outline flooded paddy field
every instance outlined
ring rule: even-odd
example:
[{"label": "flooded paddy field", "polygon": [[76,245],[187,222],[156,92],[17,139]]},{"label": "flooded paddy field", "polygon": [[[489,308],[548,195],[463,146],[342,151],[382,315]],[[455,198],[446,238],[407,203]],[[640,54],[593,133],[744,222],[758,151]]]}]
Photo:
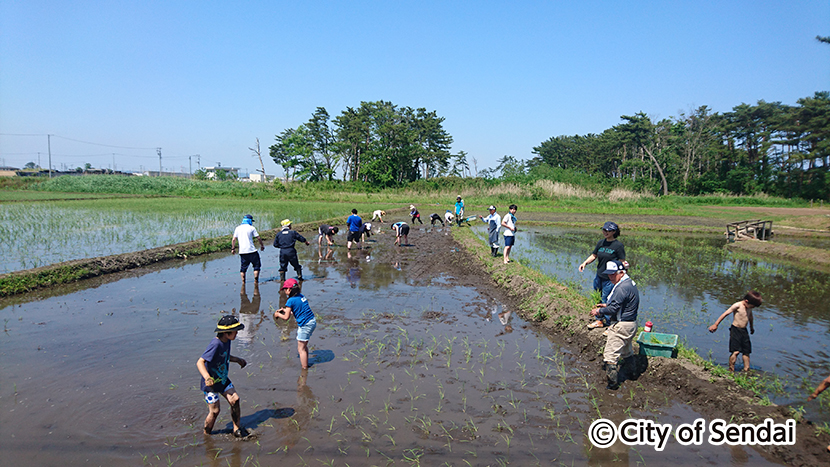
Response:
[{"label": "flooded paddy field", "polygon": [[[313,366],[303,373],[296,352],[296,324],[273,321],[270,310],[280,305],[276,250],[269,248],[263,254],[262,284],[240,284],[237,256],[218,255],[126,273],[116,278],[51,291],[45,295],[23,295],[0,301],[4,332],[0,337],[0,423],[4,427],[0,449],[9,465],[230,465],[629,465],[770,464],[756,449],[740,446],[682,446],[671,438],[664,451],[618,443],[607,449],[595,449],[585,436],[593,419],[647,418],[676,426],[702,417],[699,410],[646,382],[627,381],[617,393],[606,391],[598,362],[588,364],[517,316],[509,299],[487,278],[470,268],[445,230],[417,226],[409,236],[412,246],[395,248],[390,234],[378,234],[365,250],[299,248],[305,269],[303,291],[319,321],[310,343]],[[242,399],[242,422],[254,434],[242,442],[231,437],[229,411],[225,402],[212,437],[200,433],[206,412],[195,363],[211,339],[217,319],[224,313],[235,313],[247,327],[233,343],[232,353],[248,360],[244,370],[233,364],[229,374]]]},{"label": "flooded paddy field", "polygon": [[[751,368],[770,377],[768,396],[774,403],[803,407],[811,418],[830,422],[830,408],[825,404],[805,404],[806,397],[830,370],[830,306],[829,274],[768,259],[751,259],[724,248],[725,240],[714,235],[625,231],[618,239],[625,245],[626,257],[632,267],[630,275],[637,284],[641,297],[639,320],[641,325],[649,320],[655,323],[655,331],[679,335],[684,345],[695,348],[701,356],[725,367],[728,359],[728,332],[732,317],[727,317],[714,335],[706,329],[733,303],[740,300],[748,289],[755,289],[762,293],[765,303],[754,311],[755,332],[752,336]],[[539,270],[563,283],[589,293],[596,271],[596,261],[580,273],[577,266],[588,256],[601,237],[598,229],[546,227],[528,227],[519,233],[514,257],[524,264]]]},{"label": "flooded paddy field", "polygon": [[250,213],[256,220],[255,226],[261,231],[279,227],[281,219],[289,218],[296,223],[347,215],[354,205],[324,202],[277,202],[269,200],[247,200],[244,209],[240,209],[239,201],[223,199],[209,200],[178,198],[116,198],[88,200],[0,203],[0,274],[39,267],[66,261],[132,252],[204,238],[232,235],[233,230],[240,222],[243,214]]}]

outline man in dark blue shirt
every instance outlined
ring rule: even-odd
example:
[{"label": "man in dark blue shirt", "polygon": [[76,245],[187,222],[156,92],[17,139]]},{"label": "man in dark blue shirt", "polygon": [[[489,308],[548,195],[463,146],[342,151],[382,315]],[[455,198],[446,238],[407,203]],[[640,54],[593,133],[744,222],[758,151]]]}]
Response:
[{"label": "man in dark blue shirt", "polygon": [[606,374],[608,382],[608,389],[615,390],[619,388],[618,374],[619,370],[619,359],[629,360],[633,355],[633,342],[637,329],[637,320],[639,305],[639,293],[636,285],[626,273],[626,267],[622,261],[608,261],[603,272],[615,286],[608,296],[607,303],[598,305],[590,311],[593,316],[606,316],[611,317],[611,322],[616,321],[610,326],[603,356],[606,367]]},{"label": "man in dark blue shirt", "polygon": [[303,280],[302,272],[302,268],[299,262],[294,242],[299,241],[307,245],[311,245],[304,237],[297,232],[291,229],[291,221],[285,218],[281,223],[282,229],[276,236],[274,240],[273,247],[280,247],[280,280],[284,282],[288,264],[292,265],[297,275],[297,280]]},{"label": "man in dark blue shirt", "polygon": [[351,249],[352,241],[360,245],[362,223],[363,224],[362,220],[357,214],[357,209],[351,209],[352,214],[347,219],[347,223],[349,230],[347,238],[347,249]]}]

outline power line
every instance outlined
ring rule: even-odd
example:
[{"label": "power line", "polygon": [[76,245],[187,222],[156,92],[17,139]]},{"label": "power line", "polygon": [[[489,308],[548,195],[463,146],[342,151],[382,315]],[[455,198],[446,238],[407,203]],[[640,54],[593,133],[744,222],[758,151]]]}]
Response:
[{"label": "power line", "polygon": [[124,149],[146,150],[150,150],[157,149],[156,147],[131,147],[112,145],[107,144],[90,142],[61,136],[59,135],[52,135],[55,137],[75,142],[106,147]]},{"label": "power line", "polygon": [[[154,150],[158,147],[133,147],[113,145],[101,143],[92,142],[51,134],[52,137],[59,138],[66,140],[86,144],[114,148],[123,149],[146,150]],[[48,134],[28,134],[6,133],[0,133],[0,136],[26,136],[30,137],[43,136],[48,136]]]}]

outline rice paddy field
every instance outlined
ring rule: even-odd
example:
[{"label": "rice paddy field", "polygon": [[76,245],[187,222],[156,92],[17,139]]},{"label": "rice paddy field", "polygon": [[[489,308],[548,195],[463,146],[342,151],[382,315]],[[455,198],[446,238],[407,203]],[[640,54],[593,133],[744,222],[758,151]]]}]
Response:
[{"label": "rice paddy field", "polygon": [[[714,335],[706,330],[730,305],[742,299],[747,290],[754,289],[762,293],[764,301],[762,306],[754,310],[755,332],[752,336],[751,368],[763,377],[757,391],[772,402],[800,407],[817,382],[826,376],[830,367],[830,306],[829,274],[787,263],[747,257],[724,248],[724,238],[715,236],[695,234],[636,232],[625,232],[619,239],[624,245],[631,268],[630,275],[637,285],[641,295],[639,324],[652,321],[656,332],[677,334],[685,347],[696,349],[699,355],[721,367],[727,366],[730,317],[725,318]],[[596,261],[580,273],[577,266],[588,257],[601,236],[597,229],[545,227],[529,227],[519,232],[512,258],[586,294],[590,293],[596,270]],[[830,406],[824,403],[807,405],[808,416],[830,422]],[[486,233],[479,223],[473,227],[485,243]],[[811,244],[830,249],[830,244],[814,240]]]},{"label": "rice paddy field", "polygon": [[[356,208],[365,216],[366,211],[389,207],[354,203],[310,202],[224,199],[156,198],[108,198],[66,201],[0,203],[0,274],[77,259],[97,257],[143,250],[203,238],[230,236],[245,214],[252,214],[256,220],[255,227],[261,231],[278,228],[282,219],[289,218],[295,223],[335,217],[348,217],[352,208]],[[32,192],[53,196],[50,192]]]},{"label": "rice paddy field", "polygon": [[[306,274],[301,289],[319,320],[310,342],[312,368],[303,372],[297,359],[296,323],[273,320],[273,310],[286,302],[278,287],[274,250],[266,249],[261,284],[240,284],[238,257],[219,253],[132,271],[84,287],[58,286],[47,296],[35,293],[0,299],[0,311],[5,327],[0,344],[0,423],[4,428],[0,446],[8,465],[207,466],[405,466],[435,465],[500,466],[515,465],[562,466],[775,464],[750,447],[705,445],[691,448],[670,440],[664,451],[618,443],[607,449],[594,448],[585,436],[592,419],[649,418],[676,425],[702,416],[693,406],[631,380],[616,394],[605,390],[598,365],[581,365],[572,353],[517,315],[498,295],[488,281],[419,269],[426,256],[456,262],[447,229],[419,227],[412,231],[409,247],[393,247],[391,235],[381,230],[362,251],[302,245],[298,250]],[[246,327],[232,344],[232,353],[247,360],[245,369],[233,363],[229,375],[241,398],[242,423],[253,435],[243,440],[234,440],[226,402],[210,437],[201,433],[206,410],[195,362],[214,335],[214,327],[221,314],[235,313]]]}]

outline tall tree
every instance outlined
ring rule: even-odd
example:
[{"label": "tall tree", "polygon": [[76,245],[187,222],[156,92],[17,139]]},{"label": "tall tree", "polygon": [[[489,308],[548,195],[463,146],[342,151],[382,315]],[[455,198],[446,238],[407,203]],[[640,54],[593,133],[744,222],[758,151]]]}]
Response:
[{"label": "tall tree", "polygon": [[689,177],[696,164],[701,168],[699,163],[707,150],[717,141],[715,121],[708,107],[704,105],[693,110],[687,115],[681,112],[674,127],[678,140],[678,144],[682,152],[683,190],[687,189]]},{"label": "tall tree", "polygon": [[653,164],[659,175],[661,183],[663,195],[668,195],[668,184],[665,174],[658,157],[662,156],[667,147],[668,126],[665,121],[656,126],[644,112],[639,112],[633,116],[621,116],[626,122],[616,127],[622,136],[625,144],[630,144],[643,154],[647,155]]},{"label": "tall tree", "polygon": [[294,129],[286,129],[281,134],[276,136],[277,143],[270,147],[270,155],[275,162],[284,168],[286,182],[295,178],[302,178],[307,177],[309,164],[307,162],[311,155],[312,151],[312,145],[308,130],[303,124]]},{"label": "tall tree", "polygon": [[253,156],[258,158],[261,165],[261,169],[257,171],[262,172],[264,180],[266,175],[266,174],[260,148],[260,142],[257,136],[256,141],[255,148],[249,147],[249,150],[253,151]]},{"label": "tall tree", "polygon": [[324,107],[317,107],[310,120],[306,123],[312,144],[312,157],[317,165],[320,167],[320,177],[329,180],[333,180],[339,158],[334,148],[334,135],[329,126],[330,116]]}]

